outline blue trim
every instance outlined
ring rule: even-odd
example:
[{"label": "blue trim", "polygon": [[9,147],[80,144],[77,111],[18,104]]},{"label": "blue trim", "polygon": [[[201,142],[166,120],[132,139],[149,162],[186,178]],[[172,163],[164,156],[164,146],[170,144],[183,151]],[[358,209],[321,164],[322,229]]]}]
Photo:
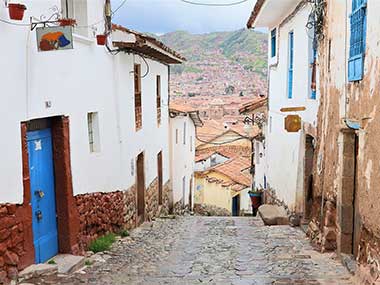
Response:
[{"label": "blue trim", "polygon": [[288,99],[292,99],[293,97],[293,83],[294,79],[293,76],[294,58],[294,32],[292,31],[290,32],[289,33],[289,50],[288,77]]},{"label": "blue trim", "polygon": [[348,62],[348,80],[352,82],[353,81],[359,81],[363,79],[364,71],[364,60],[366,45],[366,34],[367,26],[366,28],[367,16],[367,0],[352,0],[352,13],[350,16],[350,56]]},{"label": "blue trim", "polygon": [[277,31],[275,27],[271,32],[271,56],[272,58],[276,56],[276,35]]}]

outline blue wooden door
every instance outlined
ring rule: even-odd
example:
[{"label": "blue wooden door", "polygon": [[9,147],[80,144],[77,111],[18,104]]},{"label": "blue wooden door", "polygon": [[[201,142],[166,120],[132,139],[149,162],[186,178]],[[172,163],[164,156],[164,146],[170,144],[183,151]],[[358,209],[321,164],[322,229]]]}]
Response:
[{"label": "blue wooden door", "polygon": [[51,130],[45,129],[44,130],[32,131],[27,133],[31,190],[31,194],[33,234],[33,239],[35,251],[35,263],[43,263],[58,253],[58,239],[56,209],[55,188]]}]

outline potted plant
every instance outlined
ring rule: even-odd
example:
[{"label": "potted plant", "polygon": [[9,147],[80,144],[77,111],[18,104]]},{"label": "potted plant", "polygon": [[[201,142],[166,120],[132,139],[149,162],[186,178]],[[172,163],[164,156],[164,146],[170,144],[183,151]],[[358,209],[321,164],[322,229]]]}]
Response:
[{"label": "potted plant", "polygon": [[24,4],[14,3],[10,3],[9,5],[8,3],[9,15],[10,19],[15,20],[22,20],[24,16],[24,13],[26,9],[26,7]]},{"label": "potted plant", "polygon": [[98,45],[103,46],[106,44],[107,37],[108,36],[104,34],[100,34],[96,36],[97,42]]},{"label": "potted plant", "polygon": [[76,25],[76,21],[75,19],[67,18],[63,18],[58,20],[60,26],[74,26]]},{"label": "potted plant", "polygon": [[253,211],[253,215],[256,216],[257,211],[260,206],[261,206],[262,202],[261,203],[262,194],[262,190],[256,189],[254,190],[250,190],[248,193],[250,197]]}]

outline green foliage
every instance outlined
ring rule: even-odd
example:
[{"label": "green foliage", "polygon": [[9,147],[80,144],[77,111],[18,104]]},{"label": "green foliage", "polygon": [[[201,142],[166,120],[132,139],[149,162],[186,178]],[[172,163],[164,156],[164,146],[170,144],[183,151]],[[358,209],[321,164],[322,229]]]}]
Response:
[{"label": "green foliage", "polygon": [[121,230],[119,234],[120,234],[121,237],[126,237],[130,236],[130,235],[129,231],[124,229],[125,230]]},{"label": "green foliage", "polygon": [[47,263],[51,265],[55,265],[56,263],[57,262],[53,259],[52,259],[47,262]]},{"label": "green foliage", "polygon": [[112,234],[112,233],[98,238],[92,242],[91,242],[89,246],[89,250],[95,253],[100,252],[102,252],[110,249],[112,245],[116,240],[115,234]]},{"label": "green foliage", "polygon": [[92,261],[88,260],[86,260],[85,263],[86,266],[90,266],[94,263]]}]

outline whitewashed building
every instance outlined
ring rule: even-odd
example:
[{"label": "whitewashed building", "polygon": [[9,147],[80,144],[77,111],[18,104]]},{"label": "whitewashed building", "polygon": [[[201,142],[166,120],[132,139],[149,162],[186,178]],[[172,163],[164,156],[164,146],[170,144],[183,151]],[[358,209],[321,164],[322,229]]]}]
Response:
[{"label": "whitewashed building", "polygon": [[[50,0],[40,1],[24,0],[26,9],[23,21],[10,20],[8,13],[11,8],[6,7],[3,0],[0,6],[0,19],[1,41],[0,54],[0,81],[3,104],[0,104],[0,116],[5,136],[0,142],[0,213],[1,229],[13,233],[0,241],[1,250],[18,261],[16,265],[0,264],[0,284],[16,271],[34,263],[43,262],[58,253],[81,253],[92,239],[107,232],[133,227],[167,209],[171,194],[170,187],[168,88],[169,65],[179,63],[184,60],[181,56],[153,38],[107,22],[103,12],[108,9],[103,0]],[[56,7],[64,13],[57,18],[67,17],[76,19],[77,25],[71,39],[70,26],[61,34],[63,30],[39,30],[44,26],[58,26],[54,16],[46,23],[40,23],[41,15],[45,15],[47,19],[56,12],[52,7]],[[109,23],[107,47],[97,45],[95,35],[104,34],[105,22]],[[36,25],[30,25],[30,18]]]},{"label": "whitewashed building", "polygon": [[[313,189],[312,165],[314,154],[314,140],[316,135],[317,115],[319,100],[319,93],[316,89],[316,58],[314,32],[308,24],[313,17],[312,5],[306,1],[298,0],[258,0],[247,24],[248,28],[267,28],[269,45],[268,56],[269,72],[268,118],[265,128],[265,152],[260,163],[265,163],[265,176],[268,188],[268,193],[275,202],[286,205],[290,211],[308,216],[308,200]],[[284,127],[285,117],[289,115],[298,115],[302,118],[299,132],[288,132]],[[257,153],[262,153],[264,147],[258,146]]]},{"label": "whitewashed building", "polygon": [[203,124],[199,116],[199,112],[189,107],[171,103],[170,106],[170,118],[169,122],[170,126],[170,144],[171,166],[171,188],[173,192],[173,202],[175,211],[187,207],[191,210],[193,209],[194,199],[194,180],[195,158],[196,127],[202,126]]}]

